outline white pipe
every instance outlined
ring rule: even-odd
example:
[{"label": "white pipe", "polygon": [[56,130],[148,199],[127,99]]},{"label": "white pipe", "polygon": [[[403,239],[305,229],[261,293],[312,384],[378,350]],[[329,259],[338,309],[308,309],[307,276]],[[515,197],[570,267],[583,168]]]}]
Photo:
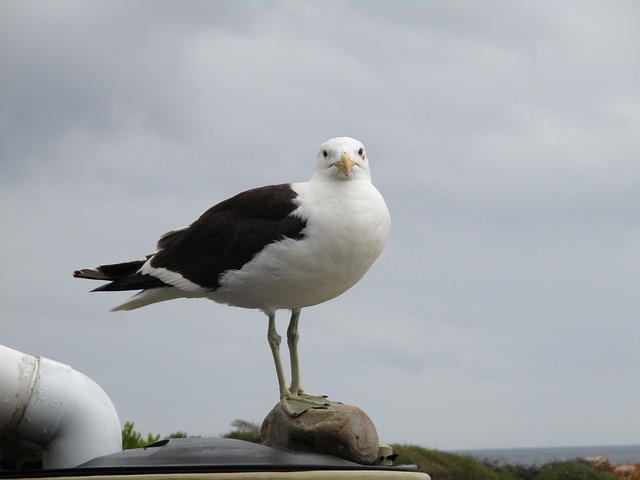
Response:
[{"label": "white pipe", "polygon": [[73,467],[97,457],[122,451],[120,423],[117,413],[109,397],[92,379],[64,364],[42,357],[37,357],[0,345],[0,436],[16,436],[43,446],[43,468]]}]

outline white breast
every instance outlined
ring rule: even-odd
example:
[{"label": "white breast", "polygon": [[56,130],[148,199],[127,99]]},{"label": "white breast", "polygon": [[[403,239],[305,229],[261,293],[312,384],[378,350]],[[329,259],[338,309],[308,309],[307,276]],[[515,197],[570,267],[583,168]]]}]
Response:
[{"label": "white breast", "polygon": [[382,196],[369,181],[359,180],[305,182],[292,185],[298,196],[299,208],[293,213],[307,219],[303,240],[286,239],[269,245],[241,269],[228,272],[220,278],[221,288],[209,295],[213,300],[241,307],[258,308],[270,313],[278,309],[302,308],[327,301],[343,293],[360,280],[382,251],[387,240],[390,226],[390,217]]}]

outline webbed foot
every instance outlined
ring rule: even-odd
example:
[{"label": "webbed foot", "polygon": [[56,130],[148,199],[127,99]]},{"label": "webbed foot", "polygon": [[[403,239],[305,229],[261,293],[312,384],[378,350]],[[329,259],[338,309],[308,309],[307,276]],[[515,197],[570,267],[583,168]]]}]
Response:
[{"label": "webbed foot", "polygon": [[286,413],[294,417],[299,415],[312,408],[319,409],[326,409],[329,405],[327,402],[327,396],[317,396],[301,393],[284,395],[281,397],[280,401]]}]

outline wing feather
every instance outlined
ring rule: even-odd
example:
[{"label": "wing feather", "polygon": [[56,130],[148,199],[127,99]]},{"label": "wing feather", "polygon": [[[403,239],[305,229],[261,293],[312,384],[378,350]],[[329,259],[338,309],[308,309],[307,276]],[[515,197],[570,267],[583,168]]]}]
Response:
[{"label": "wing feather", "polygon": [[288,183],[257,188],[243,192],[212,207],[189,226],[168,232],[161,236],[157,243],[158,251],[144,260],[99,266],[94,269],[84,269],[74,272],[75,277],[111,281],[93,291],[140,290],[171,286],[181,287],[178,283],[169,285],[167,273],[176,273],[175,278],[213,291],[219,287],[218,279],[225,271],[241,268],[268,244],[287,238],[300,239],[304,237],[305,219],[293,213],[298,207],[295,200],[297,194]]},{"label": "wing feather", "polygon": [[196,221],[187,228],[171,232],[162,237],[159,243],[162,248],[151,259],[150,266],[177,272],[192,283],[214,290],[219,287],[218,279],[223,272],[233,269],[240,269],[267,245],[285,238],[302,239],[306,222],[303,218],[291,214],[298,208],[295,199],[297,195],[288,183],[257,188],[243,192],[216,205],[208,210]]}]

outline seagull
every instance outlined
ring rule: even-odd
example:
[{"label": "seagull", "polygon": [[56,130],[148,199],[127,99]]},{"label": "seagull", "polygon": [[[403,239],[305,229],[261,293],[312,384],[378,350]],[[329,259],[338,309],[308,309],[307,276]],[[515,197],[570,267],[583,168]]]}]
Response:
[{"label": "seagull", "polygon": [[[222,304],[260,310],[268,317],[267,337],[275,365],[281,405],[289,415],[296,416],[311,408],[326,408],[326,396],[307,395],[301,386],[298,355],[300,309],[328,301],[344,293],[361,279],[381,253],[387,241],[390,227],[390,216],[383,197],[372,184],[368,157],[361,142],[349,137],[337,137],[322,144],[317,155],[315,170],[309,181],[265,186],[244,191],[210,208],[190,225],[164,234],[158,239],[156,251],[144,259],[77,270],[73,274],[76,278],[110,281],[92,291],[140,291],[111,311],[132,310],[155,303],[178,298],[206,298]],[[287,386],[280,354],[281,337],[276,330],[276,312],[283,309],[291,312],[287,333],[287,343],[290,357],[291,383]]]}]

